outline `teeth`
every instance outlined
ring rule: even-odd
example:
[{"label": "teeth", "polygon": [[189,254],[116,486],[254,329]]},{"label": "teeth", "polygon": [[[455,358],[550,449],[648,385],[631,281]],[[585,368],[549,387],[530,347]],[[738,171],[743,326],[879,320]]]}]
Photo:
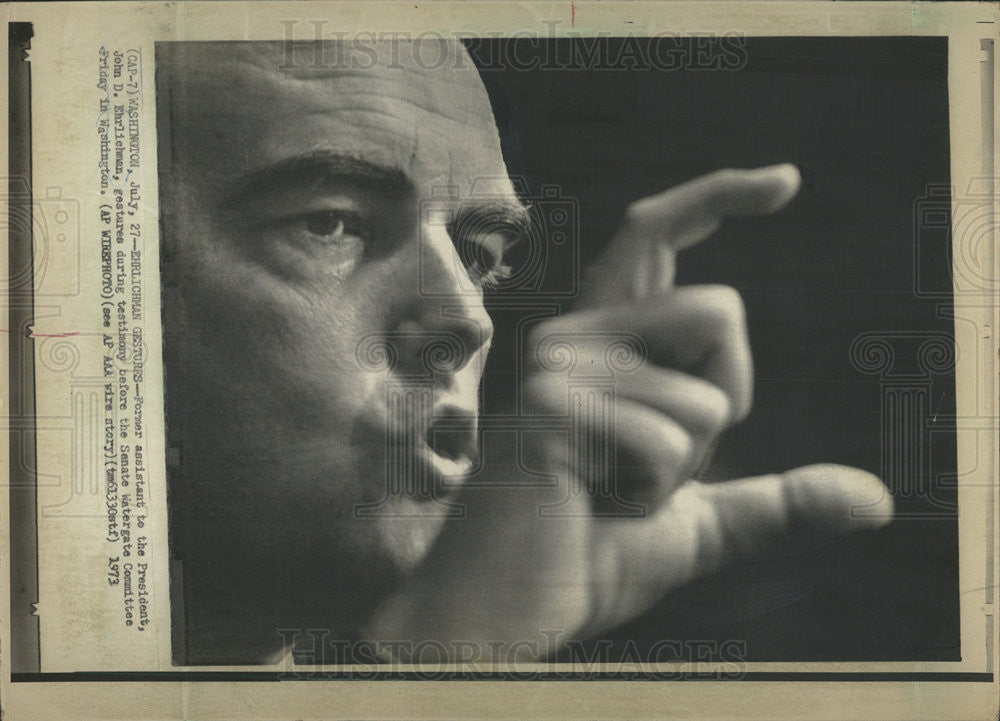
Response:
[{"label": "teeth", "polygon": [[467,474],[471,467],[471,463],[464,459],[452,459],[436,453],[435,464],[443,476],[463,476]]}]

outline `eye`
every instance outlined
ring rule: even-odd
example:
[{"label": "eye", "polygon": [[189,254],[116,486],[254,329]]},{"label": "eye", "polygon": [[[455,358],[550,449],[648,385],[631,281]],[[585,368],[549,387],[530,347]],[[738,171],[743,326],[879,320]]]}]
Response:
[{"label": "eye", "polygon": [[277,272],[294,277],[333,273],[343,277],[358,265],[371,245],[374,237],[369,224],[357,213],[351,210],[321,208],[288,214],[260,224],[249,233],[257,241],[252,245],[253,251],[260,259]]},{"label": "eye", "polygon": [[465,252],[461,254],[473,282],[481,288],[495,288],[504,280],[511,276],[512,268],[503,263],[504,255],[510,242],[508,238],[500,234],[492,234],[466,240],[463,244]]},{"label": "eye", "polygon": [[504,280],[513,277],[513,269],[504,262],[509,250],[520,243],[525,234],[527,222],[527,211],[520,206],[504,202],[495,204],[465,205],[458,208],[445,224],[472,282],[481,288],[495,288]]},{"label": "eye", "polygon": [[371,227],[358,213],[349,210],[331,209],[322,209],[308,211],[284,217],[266,226],[263,237],[279,246],[292,246],[305,253],[314,254],[321,253],[323,258],[329,258],[331,253],[339,254],[350,249],[367,252],[374,239]]},{"label": "eye", "polygon": [[330,244],[343,242],[348,236],[363,237],[363,233],[358,222],[347,214],[337,211],[324,211],[311,212],[303,216],[300,221],[305,231],[319,241]]}]

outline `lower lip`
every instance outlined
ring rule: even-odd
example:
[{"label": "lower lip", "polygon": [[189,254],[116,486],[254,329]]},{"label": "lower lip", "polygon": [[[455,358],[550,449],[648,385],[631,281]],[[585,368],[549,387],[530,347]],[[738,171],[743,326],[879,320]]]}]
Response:
[{"label": "lower lip", "polygon": [[388,474],[398,478],[388,478],[389,485],[395,492],[427,500],[447,495],[458,490],[472,469],[472,462],[466,459],[452,460],[436,453],[425,442],[415,446],[396,446],[396,461],[388,461],[386,469]]}]

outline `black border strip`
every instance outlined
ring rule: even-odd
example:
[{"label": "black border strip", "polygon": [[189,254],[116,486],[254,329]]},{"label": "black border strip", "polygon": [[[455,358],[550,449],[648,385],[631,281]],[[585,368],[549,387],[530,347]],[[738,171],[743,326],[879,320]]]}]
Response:
[{"label": "black border strip", "polygon": [[247,681],[255,682],[308,681],[529,681],[687,681],[820,682],[960,682],[993,683],[995,674],[986,672],[754,672],[724,674],[708,672],[663,671],[659,672],[564,672],[554,671],[532,672],[392,671],[323,671],[304,670],[272,672],[209,671],[171,672],[109,672],[11,673],[11,681],[16,683],[101,682],[220,682]]},{"label": "black border strip", "polygon": [[8,291],[9,393],[9,485],[11,666],[19,671],[40,671],[40,629],[35,607],[38,601],[38,548],[34,371],[34,342],[31,336],[34,296],[31,104],[31,76],[28,56],[33,30],[31,22],[9,22],[8,27],[8,107],[9,129],[8,141],[9,265]]}]

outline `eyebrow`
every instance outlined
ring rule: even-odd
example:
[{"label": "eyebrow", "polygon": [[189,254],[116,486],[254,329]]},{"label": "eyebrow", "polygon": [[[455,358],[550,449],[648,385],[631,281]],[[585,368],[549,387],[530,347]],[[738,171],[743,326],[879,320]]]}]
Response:
[{"label": "eyebrow", "polygon": [[414,189],[409,177],[401,170],[331,151],[315,151],[280,160],[266,167],[252,172],[244,179],[237,183],[237,190],[222,201],[223,207],[232,207],[274,192],[287,191],[289,187],[314,187],[330,181],[348,181],[365,186],[387,196],[398,196],[412,194]]},{"label": "eyebrow", "polygon": [[[272,193],[287,192],[289,188],[314,188],[326,182],[347,181],[373,190],[386,197],[403,197],[416,195],[416,190],[409,176],[402,170],[333,151],[320,150],[286,158],[251,173],[237,184],[237,190],[222,201],[222,207],[231,208],[244,205]],[[531,212],[527,206],[514,198],[472,198],[461,202],[448,225],[452,228],[481,228],[483,224],[505,230],[514,242],[526,233],[532,224]]]}]

